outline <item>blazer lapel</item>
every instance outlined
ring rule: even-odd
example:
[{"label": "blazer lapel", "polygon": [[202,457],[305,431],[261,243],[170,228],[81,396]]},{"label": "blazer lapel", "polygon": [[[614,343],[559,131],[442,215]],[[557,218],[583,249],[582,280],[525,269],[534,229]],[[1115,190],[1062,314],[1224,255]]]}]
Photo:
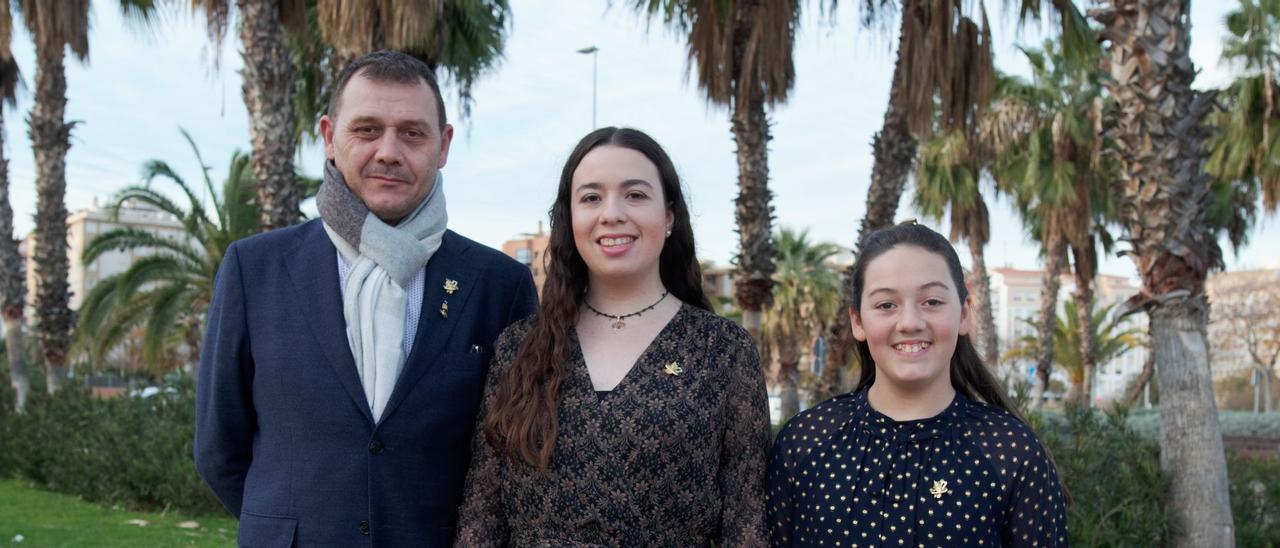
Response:
[{"label": "blazer lapel", "polygon": [[[451,236],[447,232],[441,246],[432,257],[426,267],[422,306],[413,345],[382,416],[383,422],[412,391],[421,378],[436,364],[438,356],[446,346],[462,314],[466,312],[465,305],[478,279],[478,272],[463,261],[456,244],[451,245]],[[447,317],[441,310],[447,302]]]},{"label": "blazer lapel", "polygon": [[347,338],[341,293],[338,279],[336,250],[318,220],[302,235],[299,245],[287,253],[285,263],[295,290],[295,300],[300,306],[303,320],[309,327],[316,341],[339,380],[357,407],[370,423],[374,423],[369,405],[359,378]]}]

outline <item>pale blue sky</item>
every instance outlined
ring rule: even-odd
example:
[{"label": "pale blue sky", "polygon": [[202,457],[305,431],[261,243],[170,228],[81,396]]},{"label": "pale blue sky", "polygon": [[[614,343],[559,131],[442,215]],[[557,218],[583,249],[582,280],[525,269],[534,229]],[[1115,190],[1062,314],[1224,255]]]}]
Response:
[{"label": "pale blue sky", "polygon": [[[562,162],[574,143],[591,127],[591,58],[574,51],[589,45],[599,46],[599,125],[630,125],[651,133],[671,152],[689,192],[700,256],[725,265],[736,249],[732,202],[736,193],[736,165],[726,111],[709,107],[685,75],[685,52],[678,38],[656,24],[649,26],[622,3],[512,0],[513,24],[503,64],[476,86],[473,117],[458,129],[445,175],[451,228],[491,246],[537,227],[551,201]],[[68,158],[68,210],[75,211],[136,181],[144,160],[166,159],[192,182],[199,177],[198,167],[177,130],[184,126],[196,139],[218,182],[234,149],[249,149],[247,118],[240,93],[238,40],[228,36],[218,68],[211,63],[211,49],[200,18],[184,12],[168,14],[152,34],[140,33],[122,24],[113,2],[95,2],[89,64],[68,60],[68,120],[78,120]],[[892,68],[893,35],[866,31],[857,24],[856,2],[842,2],[834,22],[811,9],[805,16],[796,51],[797,83],[789,102],[772,112],[771,181],[778,224],[809,228],[815,238],[850,246],[863,212],[872,159],[870,143],[882,120]],[[35,201],[33,161],[24,123],[32,98],[25,92],[16,109],[6,109],[5,144],[18,232],[30,231]],[[1198,86],[1220,85],[1228,76],[1218,61],[1225,12],[1233,2],[1193,2],[1193,59],[1202,72]],[[993,238],[986,255],[989,266],[1037,267],[1037,253],[1006,201],[992,204]],[[1273,217],[1264,217],[1240,256],[1227,255],[1230,270],[1280,265],[1280,226]],[[994,2],[990,2],[997,36],[997,66],[1010,71],[1023,71],[1013,39],[1036,46],[1042,38],[1037,31],[1024,31],[1017,38]],[[29,86],[35,82],[30,38],[19,30],[12,45]],[[319,174],[323,155],[317,145],[303,150],[299,164],[308,174]],[[1111,257],[1103,263],[1102,272],[1133,277],[1135,270],[1128,258]],[[918,216],[904,198],[899,217]],[[447,105],[453,113],[457,106],[446,90]]]}]

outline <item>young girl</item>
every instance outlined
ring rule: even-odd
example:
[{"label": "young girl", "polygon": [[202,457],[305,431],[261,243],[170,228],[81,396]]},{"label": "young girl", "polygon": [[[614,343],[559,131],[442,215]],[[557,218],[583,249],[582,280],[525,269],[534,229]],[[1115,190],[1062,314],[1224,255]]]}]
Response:
[{"label": "young girl", "polygon": [[513,325],[499,339],[484,395],[460,517],[458,546],[736,546],[765,545],[763,484],[769,431],[764,380],[754,343],[741,327],[710,312],[695,255],[689,214],[672,161],[652,138],[633,129],[603,128],[585,136],[566,162],[552,211],[547,274],[539,312],[533,319]]},{"label": "young girl", "polygon": [[904,224],[871,233],[864,241],[853,272],[851,317],[861,371],[857,389],[799,414],[784,427],[773,448],[768,473],[768,524],[773,546],[1067,546],[1064,499],[1055,468],[1035,435],[1011,408],[1001,388],[982,363],[969,338],[971,327],[966,286],[957,254],[945,238],[924,226]]}]

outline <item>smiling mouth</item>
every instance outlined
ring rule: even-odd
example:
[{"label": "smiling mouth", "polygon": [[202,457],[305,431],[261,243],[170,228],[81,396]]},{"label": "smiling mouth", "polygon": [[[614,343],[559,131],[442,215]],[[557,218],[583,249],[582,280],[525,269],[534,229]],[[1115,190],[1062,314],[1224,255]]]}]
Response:
[{"label": "smiling mouth", "polygon": [[609,237],[598,239],[599,244],[605,247],[615,247],[629,244],[635,241],[635,237],[628,236],[624,237]]},{"label": "smiling mouth", "polygon": [[931,347],[933,343],[925,342],[920,342],[918,343],[896,344],[891,346],[896,350],[907,353],[918,353]]}]

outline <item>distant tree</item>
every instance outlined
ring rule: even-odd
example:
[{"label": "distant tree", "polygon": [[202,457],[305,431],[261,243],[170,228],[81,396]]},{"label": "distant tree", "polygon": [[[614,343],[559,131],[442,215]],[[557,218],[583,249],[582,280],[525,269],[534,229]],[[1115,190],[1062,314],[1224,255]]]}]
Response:
[{"label": "distant tree", "polygon": [[[12,351],[7,352],[10,380],[15,392],[15,410],[22,413],[30,390],[26,359],[25,317],[26,293],[25,262],[18,252],[18,240],[14,239],[13,216],[9,190],[8,161],[4,156],[4,140],[3,107],[16,107],[16,92],[21,83],[21,75],[10,50],[11,32],[0,32],[0,314],[5,326],[5,344]],[[0,29],[11,29],[13,21],[8,0],[0,0]]]},{"label": "distant tree", "polygon": [[1280,272],[1272,276],[1259,277],[1231,287],[1228,294],[1216,293],[1211,312],[1211,323],[1216,325],[1217,340],[1212,341],[1215,345],[1215,351],[1242,350],[1250,361],[1250,370],[1258,373],[1262,381],[1262,410],[1269,412],[1273,410],[1272,389],[1275,380],[1277,363],[1280,358]]},{"label": "distant tree", "polygon": [[[36,241],[32,254],[36,268],[36,332],[41,346],[46,376],[46,389],[50,394],[57,391],[65,374],[73,320],[69,306],[67,240],[65,196],[66,182],[66,154],[70,146],[70,136],[74,123],[65,121],[67,83],[64,62],[65,51],[69,48],[79,60],[87,61],[89,53],[90,0],[14,0],[10,5],[18,9],[35,44],[36,64],[34,103],[27,120],[35,160],[37,201],[35,220]],[[150,23],[155,7],[154,0],[120,0],[116,3],[126,17],[145,29]],[[12,25],[0,27],[0,43],[8,44]]]},{"label": "distant tree", "polygon": [[[994,157],[992,172],[1002,188],[1012,194],[1022,219],[1033,239],[1039,242],[1045,264],[1041,290],[1039,337],[1043,342],[1036,360],[1037,386],[1033,406],[1043,405],[1053,364],[1054,340],[1049,334],[1055,332],[1057,301],[1062,274],[1070,270],[1075,274],[1076,302],[1088,305],[1074,307],[1080,316],[1073,323],[1085,327],[1091,314],[1099,248],[1109,249],[1112,239],[1105,227],[1117,217],[1111,184],[1116,172],[1115,163],[1101,154],[1104,142],[1102,131],[1105,103],[1098,66],[1102,50],[1095,44],[1070,56],[1062,44],[1046,40],[1042,49],[1022,49],[1032,69],[1031,81],[1015,77],[1002,78],[996,95],[1000,96],[983,123],[982,140]],[[1098,363],[1096,343],[1087,333],[1077,339],[1088,377]],[[1068,254],[1074,259],[1074,269],[1068,259]]]},{"label": "distant tree", "polygon": [[774,235],[777,268],[773,275],[773,303],[764,313],[761,336],[777,356],[777,367],[774,382],[780,388],[782,421],[799,412],[797,381],[798,366],[805,348],[811,348],[840,308],[840,275],[825,262],[839,251],[834,244],[809,242],[807,229],[798,232],[783,226]]},{"label": "distant tree", "polygon": [[[258,232],[258,213],[254,200],[255,180],[250,157],[234,152],[227,178],[220,189],[215,188],[200,153],[189,133],[181,132],[202,167],[202,182],[211,198],[208,207],[197,197],[196,191],[165,162],[153,159],[142,167],[145,184],[127,187],[114,195],[110,207],[117,216],[120,208],[131,202],[147,204],[175,217],[183,227],[184,239],[167,238],[139,228],[119,228],[102,233],[89,242],[82,257],[86,266],[112,250],[138,251],[141,256],[125,271],[103,279],[88,293],[80,309],[77,343],[98,363],[138,327],[143,327],[142,352],[147,361],[156,361],[165,350],[184,343],[189,353],[188,364],[198,365],[203,322],[219,265],[230,243]],[[185,196],[187,204],[184,208],[151,185],[158,180],[167,181]]]},{"label": "distant tree", "polygon": [[1222,59],[1242,68],[1242,72],[1223,93],[1226,108],[1211,115],[1210,123],[1218,129],[1209,140],[1210,156],[1204,169],[1222,181],[1240,181],[1254,191],[1261,186],[1265,210],[1275,212],[1280,206],[1280,109],[1277,104],[1280,87],[1277,77],[1280,66],[1280,0],[1240,0],[1238,8],[1227,15],[1226,23],[1229,34],[1224,41]]},{"label": "distant tree", "polygon": [[[1092,382],[1094,371],[1087,368],[1088,363],[1082,351],[1081,338],[1092,337],[1096,342],[1096,363],[1105,364],[1142,345],[1143,335],[1141,330],[1131,328],[1121,329],[1125,320],[1112,312],[1116,305],[1108,305],[1092,313],[1090,323],[1086,326],[1078,326],[1080,305],[1072,297],[1063,302],[1063,313],[1056,324],[1053,336],[1055,343],[1052,358],[1055,364],[1067,372],[1070,385],[1068,400],[1087,405],[1091,396],[1088,387]],[[1037,335],[1026,335],[1019,338],[1005,354],[1006,359],[1034,359],[1038,357],[1040,346]],[[1040,322],[1022,320],[1034,329]]]},{"label": "distant tree", "polygon": [[631,0],[636,10],[662,21],[685,37],[689,61],[699,87],[711,104],[729,108],[731,129],[737,148],[739,194],[735,202],[735,218],[739,235],[739,248],[735,266],[735,300],[742,312],[744,326],[759,343],[762,316],[771,304],[775,252],[771,238],[773,214],[772,195],[768,187],[768,143],[772,138],[765,106],[785,103],[794,84],[794,40],[802,4],[795,0],[743,0],[721,1],[687,0]]}]

